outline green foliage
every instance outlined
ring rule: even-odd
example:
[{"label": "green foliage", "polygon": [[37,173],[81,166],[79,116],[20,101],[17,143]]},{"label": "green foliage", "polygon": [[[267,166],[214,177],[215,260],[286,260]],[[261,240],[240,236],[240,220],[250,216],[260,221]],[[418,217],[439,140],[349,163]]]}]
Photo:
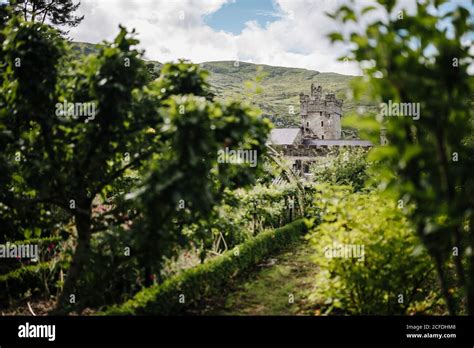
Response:
[{"label": "green foliage", "polygon": [[[316,186],[318,193],[313,197],[315,214],[321,221],[309,236],[315,251],[314,260],[320,270],[316,277],[316,293],[312,295],[312,299],[321,305],[326,314],[335,313],[374,315],[410,314],[426,312],[439,297],[433,289],[434,277],[434,267],[430,266],[430,260],[425,250],[419,245],[419,241],[403,210],[396,207],[394,200],[383,197],[376,191],[365,193],[353,193],[349,186],[332,186],[326,185]],[[345,247],[353,253],[344,254]],[[333,255],[332,251],[342,253]],[[436,300],[428,301],[432,296]]]},{"label": "green foliage", "polygon": [[37,264],[30,259],[14,258],[3,259],[0,265],[0,302],[3,305],[11,304],[25,296],[39,296],[42,298],[46,298],[61,287],[57,279],[60,272],[64,268],[61,262],[59,262],[59,256],[65,247],[63,237],[52,237],[42,238],[33,238],[25,240],[14,241],[7,245],[14,245],[18,247],[25,244],[37,246],[38,256]]},{"label": "green foliage", "polygon": [[[230,281],[261,261],[270,254],[284,249],[292,242],[296,241],[307,231],[308,223],[303,220],[298,220],[284,227],[271,231],[263,232],[256,237],[199,266],[187,270],[169,279],[162,284],[150,287],[141,291],[132,299],[121,305],[110,308],[103,313],[109,315],[125,315],[148,314],[161,315],[178,314],[197,305],[202,301],[225,291]],[[184,295],[184,303],[180,303],[180,295]]]},{"label": "green foliage", "polygon": [[94,308],[114,303],[126,301],[143,287],[144,283],[142,268],[134,254],[137,250],[131,250],[129,245],[132,245],[134,237],[132,230],[125,230],[122,228],[114,228],[103,233],[97,234],[92,237],[88,265],[81,274],[80,281],[77,285],[78,293],[87,295],[82,296],[81,300],[76,307],[76,312],[88,307]]},{"label": "green foliage", "polygon": [[[152,265],[151,272],[158,273],[160,257],[170,257],[174,252],[173,245],[184,245],[187,240],[179,230],[193,222],[200,225],[205,224],[213,206],[221,201],[225,187],[231,189],[251,184],[258,176],[261,170],[260,165],[253,168],[247,163],[218,163],[218,151],[226,147],[248,151],[253,151],[260,156],[265,152],[265,142],[269,129],[269,122],[259,117],[257,112],[249,107],[235,102],[223,104],[209,101],[204,98],[186,95],[168,99],[162,111],[165,121],[164,135],[170,135],[166,142],[167,148],[160,161],[152,164],[151,173],[136,193],[139,210],[144,213],[145,218],[137,222],[137,228],[140,232],[135,248],[142,252],[143,262]],[[167,80],[161,78],[156,82],[168,84]],[[205,236],[197,234],[197,239],[205,239]],[[201,228],[197,230],[204,233],[205,229]]]},{"label": "green foliage", "polygon": [[44,262],[34,265],[24,266],[8,273],[0,276],[0,304],[5,304],[10,300],[20,298],[28,291],[30,295],[39,294],[44,294],[57,289],[58,285],[56,281],[60,268],[58,264],[50,262]]},{"label": "green foliage", "polygon": [[[397,117],[379,118],[381,125],[387,129],[388,146],[374,149],[370,158],[379,163],[381,187],[392,189],[407,203],[413,204],[415,208],[411,213],[411,219],[419,236],[435,261],[442,290],[451,314],[462,312],[474,313],[474,246],[473,229],[474,183],[472,173],[474,148],[471,140],[473,132],[472,111],[473,80],[467,70],[474,60],[471,48],[463,39],[471,36],[474,28],[472,14],[461,3],[456,6],[446,6],[440,1],[417,2],[415,14],[403,13],[402,19],[388,6],[386,22],[376,21],[366,27],[362,33],[349,30],[343,39],[352,49],[350,58],[361,63],[368,82],[355,90],[355,94],[364,89],[370,92],[374,99],[384,103],[418,103],[420,107],[420,117]],[[447,273],[449,264],[454,261],[457,277],[451,280]],[[375,129],[377,121],[368,119],[361,126],[366,129]],[[332,16],[343,22],[346,9],[341,8]],[[379,1],[382,9],[387,9],[383,1]]]},{"label": "green foliage", "polygon": [[251,190],[240,190],[235,193],[235,197],[238,201],[240,205],[244,210],[241,220],[245,225],[247,229],[251,230],[255,234],[267,228],[273,228],[281,226],[291,220],[290,213],[290,209],[296,217],[298,209],[298,203],[295,197],[298,193],[297,185],[287,184],[286,185],[274,186],[255,185]]},{"label": "green foliage", "polygon": [[343,148],[330,152],[324,157],[318,157],[311,166],[310,170],[313,175],[312,178],[316,183],[330,183],[338,185],[351,185],[357,191],[361,190],[365,185],[365,183],[368,178],[368,171],[370,164],[366,159],[367,151],[361,148]]},{"label": "green foliage", "polygon": [[[177,267],[178,258],[187,254],[199,252],[202,261],[212,258],[254,238],[259,233],[282,226],[298,217],[297,201],[293,201],[293,210],[290,204],[296,194],[296,187],[290,184],[273,187],[267,187],[260,185],[254,186],[250,189],[225,190],[222,201],[214,207],[205,220],[182,226],[182,231],[175,231],[172,224],[169,229],[175,232],[179,246],[170,243],[171,248],[165,256],[166,260],[171,268]],[[115,228],[93,236],[91,243],[91,252],[89,256],[89,267],[82,272],[79,292],[88,294],[80,303],[81,308],[90,307],[97,307],[102,305],[126,301],[136,293],[147,281],[143,276],[140,263],[135,255],[142,250],[138,245],[131,248],[131,256],[126,255],[126,248],[135,245],[134,229]],[[169,277],[169,273],[162,266],[154,271],[153,280],[161,283]],[[173,273],[179,273],[182,269],[174,269]],[[108,272],[102,272],[106,268]]]},{"label": "green foliage", "polygon": [[218,252],[225,251],[251,238],[265,230],[280,227],[293,220],[299,216],[298,202],[295,197],[298,193],[298,188],[294,185],[289,184],[278,186],[266,186],[258,184],[248,189],[226,190],[222,201],[214,209],[205,227],[213,232],[205,242],[205,248],[214,252]]},{"label": "green foliage", "polygon": [[[0,199],[3,212],[1,218],[6,220],[3,238],[10,240],[24,237],[29,238],[29,232],[32,228],[43,236],[65,231],[73,215],[79,240],[86,246],[92,230],[103,224],[102,216],[92,219],[92,202],[96,195],[114,191],[112,184],[122,187],[125,178],[121,177],[127,169],[137,167],[144,158],[149,155],[155,138],[147,132],[157,119],[157,112],[152,110],[151,98],[138,97],[137,90],[143,86],[146,75],[137,51],[129,48],[136,42],[123,28],[112,46],[104,46],[97,56],[90,56],[84,64],[69,60],[66,44],[54,30],[36,23],[22,23],[13,18],[4,31],[6,39],[2,48],[6,63],[2,68],[3,81],[0,113],[1,121],[2,162]],[[92,119],[59,117],[58,108],[63,102],[90,103],[96,106],[96,113],[92,115]],[[77,269],[67,277],[65,288],[75,285],[79,273]],[[116,208],[114,218],[108,223],[117,224],[126,207]],[[123,159],[125,153],[133,154],[135,160],[124,166]],[[77,254],[83,259],[88,251],[77,247]],[[76,267],[82,267],[81,263],[75,262]]]},{"label": "green foliage", "polygon": [[[129,242],[134,260],[147,272],[158,272],[163,257],[172,255],[178,246],[188,242],[181,234],[183,227],[192,223],[202,224],[214,205],[219,202],[226,187],[231,189],[251,184],[261,171],[260,166],[254,168],[245,163],[236,164],[218,163],[218,150],[228,147],[264,154],[270,123],[259,116],[259,112],[243,103],[236,102],[216,103],[203,97],[208,95],[205,73],[196,65],[183,62],[165,65],[158,80],[151,82],[141,53],[134,48],[138,41],[122,27],[113,43],[103,43],[98,52],[78,61],[71,59],[68,45],[55,30],[37,23],[27,23],[13,18],[1,33],[6,37],[1,50],[6,63],[0,67],[2,81],[0,101],[0,196],[1,222],[6,222],[2,237],[7,240],[29,238],[30,229],[45,237],[67,231],[77,238],[77,246],[71,261],[62,296],[58,302],[61,307],[66,303],[65,294],[85,286],[91,274],[85,272],[79,280],[88,259],[95,259],[104,267],[103,272],[111,265],[108,260],[92,257],[91,240],[93,233],[132,228],[134,232]],[[93,104],[95,112],[87,117],[60,113],[60,106],[67,103]],[[177,205],[183,199],[186,209],[177,210]]]},{"label": "green foliage", "polygon": [[[34,199],[37,191],[42,190],[44,180],[38,179],[38,173],[42,173],[38,165],[42,161],[42,156],[35,156],[28,165],[24,162],[24,157],[35,151],[35,146],[42,147],[41,143],[36,141],[36,135],[39,129],[35,125],[46,120],[40,116],[45,109],[49,109],[53,107],[48,90],[55,90],[55,79],[58,69],[58,59],[64,50],[64,46],[56,32],[45,28],[41,33],[39,24],[31,24],[27,30],[16,21],[11,21],[1,35],[9,38],[4,41],[1,53],[4,63],[0,67],[0,81],[3,81],[0,105],[0,166],[0,219],[2,226],[1,241],[29,238],[27,230],[38,229],[43,230],[61,221],[62,217],[57,215],[52,216],[50,208],[40,201],[35,205],[28,204],[27,199]],[[17,186],[17,190],[22,192],[22,196],[16,195],[12,186]],[[23,216],[23,221],[19,221],[16,216]],[[37,55],[40,50],[45,55]],[[46,70],[48,75],[40,73]],[[49,41],[56,44],[49,46]],[[19,63],[22,68],[16,68]],[[30,77],[36,75],[36,80]],[[17,115],[16,119],[11,115]]]},{"label": "green foliage", "polygon": [[206,80],[208,76],[208,72],[200,69],[198,65],[192,64],[183,60],[182,60],[175,64],[171,63],[164,64],[161,68],[160,75],[157,82],[162,100],[178,94],[192,94],[198,96],[206,96],[208,93],[208,85]]},{"label": "green foliage", "polygon": [[[32,238],[27,240],[15,241],[9,244],[19,246],[27,244],[30,245],[36,245],[38,249],[39,259],[41,261],[47,261],[54,257],[55,252],[61,242],[63,242],[63,237],[48,237],[44,238]],[[23,266],[25,262],[30,263],[30,260],[14,259],[9,259],[1,261],[3,262],[0,265],[0,274],[3,274],[16,268]]]}]

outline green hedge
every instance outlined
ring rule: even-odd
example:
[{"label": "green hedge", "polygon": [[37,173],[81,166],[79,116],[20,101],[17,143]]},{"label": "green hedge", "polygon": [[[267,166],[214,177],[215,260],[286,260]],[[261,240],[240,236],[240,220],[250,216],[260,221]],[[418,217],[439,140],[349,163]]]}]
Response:
[{"label": "green hedge", "polygon": [[49,262],[39,263],[39,264],[24,266],[8,273],[4,275],[0,275],[0,302],[7,301],[9,297],[14,298],[22,297],[22,294],[29,290],[33,292],[37,289],[44,290],[45,285],[44,284],[43,275],[48,274],[48,278],[55,278],[59,269],[57,266],[52,270],[50,269],[51,265]]},{"label": "green hedge", "polygon": [[58,243],[64,240],[60,237],[55,237],[57,236],[53,237],[37,238],[32,238],[24,240],[19,240],[12,243],[11,244],[21,245],[28,244],[38,244],[39,248],[43,247],[47,244],[54,243]]},{"label": "green hedge", "polygon": [[[150,287],[139,292],[131,299],[123,304],[112,307],[101,314],[108,315],[141,315],[154,314],[163,315],[178,314],[189,308],[197,306],[202,300],[221,293],[226,289],[230,280],[258,263],[271,254],[284,249],[291,243],[299,239],[308,229],[308,222],[300,219],[278,229],[261,233],[254,238],[199,266],[186,270],[174,277],[167,280],[162,284]],[[184,294],[184,303],[180,303],[180,298]]]},{"label": "green hedge", "polygon": [[[45,287],[44,280],[44,276],[48,274],[48,286],[53,290],[59,269],[57,266],[54,270],[50,270],[51,263],[40,257],[42,262],[25,266],[19,262],[1,267],[0,272],[5,274],[0,274],[0,301],[4,302],[9,299],[13,299],[21,297],[26,291],[30,290],[33,292],[38,289],[43,291]],[[52,243],[59,243],[62,241],[61,237],[47,237],[45,238],[34,238],[16,241],[10,244],[20,245],[29,244],[37,244],[41,254],[48,245]]]}]

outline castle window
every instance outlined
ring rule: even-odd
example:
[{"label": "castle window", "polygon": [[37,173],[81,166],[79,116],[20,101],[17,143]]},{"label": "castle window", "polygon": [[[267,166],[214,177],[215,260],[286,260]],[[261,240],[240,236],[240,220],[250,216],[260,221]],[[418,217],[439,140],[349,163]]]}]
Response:
[{"label": "castle window", "polygon": [[309,122],[307,122],[307,127],[309,127]]},{"label": "castle window", "polygon": [[322,140],[324,140],[324,135],[322,135]]},{"label": "castle window", "polygon": [[321,110],[320,115],[321,116],[322,116],[323,112]]},{"label": "castle window", "polygon": [[321,127],[323,127],[323,121],[321,121]]}]

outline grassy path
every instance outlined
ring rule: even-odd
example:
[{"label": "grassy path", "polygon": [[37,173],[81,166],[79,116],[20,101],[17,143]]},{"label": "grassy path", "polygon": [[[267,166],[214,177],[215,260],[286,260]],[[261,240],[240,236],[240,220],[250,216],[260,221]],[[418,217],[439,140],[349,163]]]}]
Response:
[{"label": "grassy path", "polygon": [[218,299],[205,314],[218,315],[315,315],[315,310],[308,300],[308,296],[314,288],[314,276],[317,270],[310,258],[312,252],[311,248],[306,241],[302,240],[301,242],[293,246],[287,251],[268,259],[255,270],[241,283],[235,285],[235,289],[224,298]]}]

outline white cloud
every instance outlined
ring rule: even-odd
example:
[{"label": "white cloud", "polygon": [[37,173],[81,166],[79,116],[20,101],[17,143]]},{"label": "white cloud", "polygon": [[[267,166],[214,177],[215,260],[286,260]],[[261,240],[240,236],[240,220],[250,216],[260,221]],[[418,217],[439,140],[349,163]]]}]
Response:
[{"label": "white cloud", "polygon": [[248,22],[242,32],[237,35],[221,31],[215,31],[205,23],[203,17],[219,10],[227,1],[221,0],[83,0],[79,10],[86,18],[78,27],[71,30],[70,35],[75,41],[100,42],[105,39],[110,40],[118,33],[118,25],[122,24],[128,28],[136,28],[142,48],[146,50],[146,58],[163,62],[185,58],[197,63],[216,60],[237,60],[272,65],[304,68],[326,72],[330,71],[346,74],[359,74],[359,69],[355,64],[336,61],[345,52],[344,47],[331,45],[325,34],[338,29],[324,13],[333,9],[338,5],[338,1],[322,0],[318,1],[306,0],[274,0],[280,12],[271,15],[277,19],[263,27],[252,21]]}]

